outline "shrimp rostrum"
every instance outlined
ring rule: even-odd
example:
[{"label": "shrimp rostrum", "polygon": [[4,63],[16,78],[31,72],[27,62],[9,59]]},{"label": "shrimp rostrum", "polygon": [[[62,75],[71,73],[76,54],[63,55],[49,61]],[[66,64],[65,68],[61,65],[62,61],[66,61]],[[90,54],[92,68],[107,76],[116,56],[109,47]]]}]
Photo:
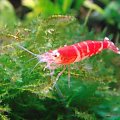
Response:
[{"label": "shrimp rostrum", "polygon": [[24,49],[21,45],[20,47],[30,53],[37,57],[39,61],[39,63],[43,62],[47,63],[46,67],[45,68],[49,69],[51,71],[51,75],[55,69],[61,66],[64,66],[63,70],[58,74],[54,83],[53,86],[55,85],[59,78],[65,70],[67,65],[68,67],[68,76],[69,88],[70,86],[70,72],[69,68],[70,69],[69,65],[73,63],[78,62],[86,58],[88,58],[94,55],[99,53],[103,50],[105,49],[109,49],[118,54],[120,54],[120,50],[115,46],[113,42],[111,42],[106,36],[103,41],[96,41],[88,40],[81,42],[73,44],[74,45],[66,46],[62,47],[55,50],[50,50],[50,51],[40,55],[35,54],[30,51],[28,51],[25,47]]}]

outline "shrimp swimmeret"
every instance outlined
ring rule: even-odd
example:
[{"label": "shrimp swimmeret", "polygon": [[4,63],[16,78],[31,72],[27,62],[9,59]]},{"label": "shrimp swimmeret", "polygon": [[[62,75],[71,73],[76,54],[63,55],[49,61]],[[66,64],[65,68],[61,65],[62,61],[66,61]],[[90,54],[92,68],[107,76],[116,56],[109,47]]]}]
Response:
[{"label": "shrimp swimmeret", "polygon": [[[54,87],[59,78],[65,70],[66,68],[66,66],[68,66],[73,63],[78,62],[86,58],[88,58],[100,52],[105,49],[109,49],[118,54],[120,54],[120,52],[119,48],[115,46],[113,42],[111,42],[106,36],[103,41],[95,41],[89,40],[77,43],[69,46],[65,46],[57,49],[56,50],[52,50],[43,54],[40,55],[32,53],[32,52],[23,47],[19,45],[19,47],[23,49],[33,55],[37,58],[38,58],[39,62],[38,63],[44,62],[47,63],[46,67],[44,67],[48,69],[52,72],[49,74],[53,74],[53,72],[54,70],[62,65],[64,66],[63,70],[58,74],[54,83],[53,86]],[[70,69],[68,69],[68,78],[69,88],[70,86]],[[68,68],[70,68],[69,66]]]}]

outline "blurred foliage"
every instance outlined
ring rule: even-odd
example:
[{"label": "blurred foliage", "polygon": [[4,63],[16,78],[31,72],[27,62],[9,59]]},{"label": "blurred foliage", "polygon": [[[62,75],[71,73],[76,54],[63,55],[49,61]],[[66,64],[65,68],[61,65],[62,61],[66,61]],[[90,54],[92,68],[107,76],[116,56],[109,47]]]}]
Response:
[{"label": "blurred foliage", "polygon": [[81,5],[82,5],[85,0],[76,0],[78,1],[70,0],[56,0],[52,2],[51,0],[42,0],[38,1],[34,1],[33,11],[32,15],[36,15],[40,14],[45,15],[49,16],[47,15],[60,14],[65,14],[71,11],[72,4],[74,3],[73,9],[74,9],[78,10]]},{"label": "blurred foliage", "polygon": [[[0,28],[2,26],[9,25],[9,27],[12,27],[12,24],[14,26],[17,22],[14,12],[14,11],[11,5],[5,0],[6,1],[2,0],[0,2]],[[10,15],[10,16],[9,17],[9,15]],[[7,23],[7,24],[6,25],[6,23]]]},{"label": "blurred foliage", "polygon": [[[41,54],[49,50],[58,48],[65,45],[65,44],[69,45],[77,42],[89,39],[96,40],[102,40],[106,35],[106,29],[97,34],[93,28],[90,32],[86,24],[89,16],[86,17],[83,25],[79,23],[74,16],[66,15],[60,15],[48,16],[55,14],[65,14],[71,10],[72,0],[57,0],[57,2],[53,3],[49,0],[40,0],[32,3],[34,10],[31,14],[38,16],[31,21],[27,17],[27,20],[22,22],[16,18],[14,14],[13,9],[10,4],[6,1],[0,1],[3,6],[0,9],[0,77],[0,119],[3,120],[68,120],[120,120],[120,61],[119,63],[120,56],[115,54],[111,51],[107,50],[97,55],[85,60],[75,64],[71,64],[71,86],[69,89],[67,79],[68,73],[66,70],[63,75],[62,75],[56,85],[58,87],[51,89],[53,83],[58,73],[63,69],[61,68],[56,69],[55,75],[51,78],[48,70],[43,71],[45,64],[40,64],[32,71],[35,65],[38,61],[35,59],[31,59],[34,57],[27,52],[20,49],[17,45],[19,44],[23,46],[34,53]],[[119,8],[118,6],[114,11],[114,7],[110,7],[109,5],[105,7],[105,9],[101,8],[99,10],[98,6],[93,4],[93,8],[89,8],[98,11],[101,9],[103,11],[107,11],[102,13],[105,18],[109,20],[109,22],[113,24],[113,22],[119,26],[119,22],[116,15],[120,16],[118,12],[116,12]],[[87,6],[84,0],[78,0],[75,5],[74,9],[78,10],[80,6],[85,5]],[[114,14],[106,13],[110,11],[106,9],[111,9],[112,9]],[[110,0],[105,0],[104,3],[106,6]],[[112,40],[112,35],[107,36]],[[114,2],[109,3],[115,5],[114,4],[119,0]],[[42,14],[38,17],[39,12]],[[107,14],[111,18],[108,19]]]},{"label": "blurred foliage", "polygon": [[104,15],[108,22],[112,24],[117,24],[118,29],[120,30],[120,11],[119,13],[120,9],[120,0],[116,1],[114,1],[110,2],[110,4],[106,6]]},{"label": "blurred foliage", "polygon": [[[77,1],[71,0],[57,0],[53,2],[50,0],[42,0],[38,1],[34,1],[33,12],[31,12],[31,15],[34,16],[40,14],[49,16],[48,15],[60,14],[64,14],[68,13],[72,15],[77,14],[78,14],[77,10],[78,12],[80,8],[80,6],[83,6],[92,10],[93,10],[98,13],[101,17],[101,19],[103,19],[109,23],[109,24],[116,25],[117,23],[117,28],[120,29],[120,25],[118,24],[120,24],[119,19],[120,21],[120,0],[114,1],[106,0],[102,1],[102,2],[105,7],[103,8],[100,6],[89,0],[75,0]],[[95,0],[98,1],[100,0]]]}]

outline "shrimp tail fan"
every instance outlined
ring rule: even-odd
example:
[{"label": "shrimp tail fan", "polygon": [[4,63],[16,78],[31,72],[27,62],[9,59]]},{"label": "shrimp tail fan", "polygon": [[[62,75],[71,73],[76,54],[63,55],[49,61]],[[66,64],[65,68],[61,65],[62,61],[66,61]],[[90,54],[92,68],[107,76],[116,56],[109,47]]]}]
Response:
[{"label": "shrimp tail fan", "polygon": [[104,38],[104,42],[108,42],[108,49],[109,49],[118,54],[120,54],[120,51],[118,47],[116,46],[115,45],[112,41],[108,40],[110,39],[106,37]]}]

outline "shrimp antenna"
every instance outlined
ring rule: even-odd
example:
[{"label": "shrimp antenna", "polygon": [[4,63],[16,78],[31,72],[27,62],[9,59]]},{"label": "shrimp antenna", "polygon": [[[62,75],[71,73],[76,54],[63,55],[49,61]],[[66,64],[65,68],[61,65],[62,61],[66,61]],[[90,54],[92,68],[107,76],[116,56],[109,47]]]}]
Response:
[{"label": "shrimp antenna", "polygon": [[31,54],[37,57],[39,56],[36,54],[35,54],[27,49],[20,45],[17,45],[17,46]]},{"label": "shrimp antenna", "polygon": [[40,62],[37,62],[37,63],[33,68],[30,73],[34,72],[33,71],[37,66]]},{"label": "shrimp antenna", "polygon": [[25,62],[26,63],[27,63],[37,58],[38,57],[34,57]]}]

